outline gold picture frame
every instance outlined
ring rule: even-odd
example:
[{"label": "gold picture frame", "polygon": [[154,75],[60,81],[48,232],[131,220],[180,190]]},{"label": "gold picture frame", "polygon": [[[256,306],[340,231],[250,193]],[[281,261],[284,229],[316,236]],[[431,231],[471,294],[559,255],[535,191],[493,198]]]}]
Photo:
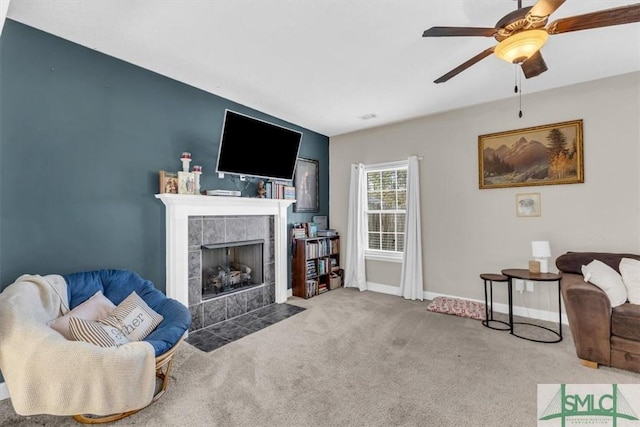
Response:
[{"label": "gold picture frame", "polygon": [[160,169],[159,174],[159,193],[165,193],[178,194],[178,174],[175,172],[168,172]]},{"label": "gold picture frame", "polygon": [[478,136],[479,182],[479,189],[583,183],[584,179],[583,140],[583,124],[582,119],[483,135]]},{"label": "gold picture frame", "polygon": [[516,195],[516,215],[519,217],[537,217],[541,216],[541,198],[540,193],[520,193]]}]

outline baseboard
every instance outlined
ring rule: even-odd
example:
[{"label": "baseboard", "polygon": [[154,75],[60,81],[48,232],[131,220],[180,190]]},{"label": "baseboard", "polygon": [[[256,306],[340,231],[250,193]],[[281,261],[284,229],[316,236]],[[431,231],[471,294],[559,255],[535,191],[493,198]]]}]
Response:
[{"label": "baseboard", "polygon": [[8,389],[5,382],[1,382],[3,383],[0,383],[0,400],[8,399],[10,397],[9,394]]},{"label": "baseboard", "polygon": [[399,287],[395,286],[377,283],[371,282],[367,282],[367,290],[375,292],[381,293],[398,296],[399,294]]},{"label": "baseboard", "polygon": [[[558,322],[558,315],[557,311],[548,311],[519,306],[513,306],[513,314],[516,316],[520,316],[540,320],[554,322]],[[399,287],[397,286],[383,284],[370,282],[367,282],[367,286],[368,290],[381,293],[399,296]],[[480,300],[465,298],[459,296],[442,294],[424,291],[423,296],[424,300],[432,300],[437,296],[465,299],[467,300],[484,303],[484,300]],[[508,314],[508,304],[494,303],[494,312]],[[568,325],[568,319],[565,313],[562,313],[561,320],[563,324]]]}]

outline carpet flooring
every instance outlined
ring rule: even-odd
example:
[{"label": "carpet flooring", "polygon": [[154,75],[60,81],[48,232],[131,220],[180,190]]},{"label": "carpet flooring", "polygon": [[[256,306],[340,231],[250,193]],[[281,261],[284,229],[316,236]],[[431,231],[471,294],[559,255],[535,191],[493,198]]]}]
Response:
[{"label": "carpet flooring", "polygon": [[[640,384],[640,374],[611,368],[590,369],[582,366],[577,358],[568,326],[564,330],[565,340],[554,344],[543,344],[520,339],[506,332],[485,328],[479,320],[427,311],[428,301],[408,301],[396,296],[340,288],[307,300],[292,298],[286,302],[306,310],[206,353],[185,342],[177,351],[167,393],[156,403],[134,415],[114,424],[118,426],[323,427],[453,426],[494,427],[556,426],[551,422],[540,421],[537,384]],[[9,400],[0,401],[0,426],[78,426],[71,417],[36,415],[26,417],[15,414]]]}]

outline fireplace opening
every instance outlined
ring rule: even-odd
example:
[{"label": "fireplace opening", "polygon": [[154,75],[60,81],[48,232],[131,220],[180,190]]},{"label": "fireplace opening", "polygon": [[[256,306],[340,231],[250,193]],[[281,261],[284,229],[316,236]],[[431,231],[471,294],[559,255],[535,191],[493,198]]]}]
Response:
[{"label": "fireplace opening", "polygon": [[202,245],[202,300],[236,292],[260,285],[264,283],[263,268],[263,250],[264,240],[254,240],[252,241],[230,242],[218,244],[212,244]]}]

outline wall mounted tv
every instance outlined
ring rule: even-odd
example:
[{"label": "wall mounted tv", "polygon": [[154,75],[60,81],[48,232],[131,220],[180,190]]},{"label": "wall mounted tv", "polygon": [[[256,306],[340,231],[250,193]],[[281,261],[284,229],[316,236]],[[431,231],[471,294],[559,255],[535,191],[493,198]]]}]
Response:
[{"label": "wall mounted tv", "polygon": [[250,176],[278,180],[293,180],[294,173],[302,136],[301,132],[290,129],[226,109],[220,141],[216,170],[219,173],[225,173]]}]

